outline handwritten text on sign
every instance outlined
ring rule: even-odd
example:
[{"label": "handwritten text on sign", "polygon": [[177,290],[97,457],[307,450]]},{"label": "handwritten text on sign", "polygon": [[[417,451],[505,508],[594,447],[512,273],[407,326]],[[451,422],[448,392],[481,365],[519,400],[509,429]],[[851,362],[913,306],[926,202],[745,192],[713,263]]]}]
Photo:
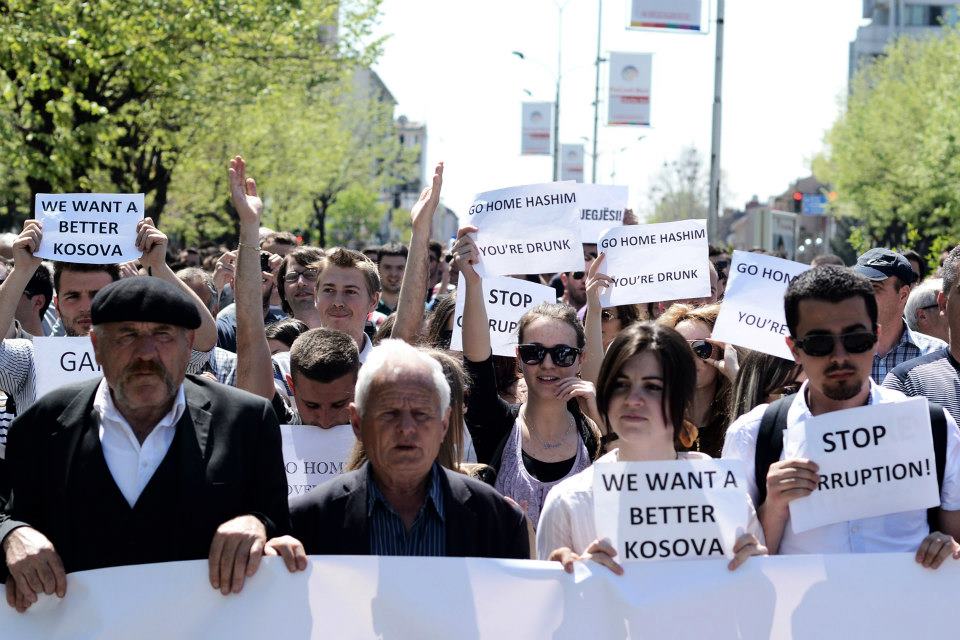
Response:
[{"label": "handwritten text on sign", "polygon": [[894,403],[883,403],[828,413],[807,419],[786,431],[784,450],[786,458],[808,458],[819,465],[819,486],[809,497],[794,499],[789,506],[792,531],[798,533],[829,524],[902,512],[920,510],[939,505],[940,500],[927,398],[917,397]]},{"label": "handwritten text on sign", "polygon": [[36,397],[40,398],[47,393],[63,386],[101,376],[101,369],[96,361],[92,343],[89,337],[37,337],[33,338],[34,354],[34,363],[36,375]]},{"label": "handwritten text on sign", "polygon": [[603,463],[594,464],[594,483],[593,488],[596,530],[599,537],[610,539],[621,560],[672,560],[731,556],[736,539],[748,531],[753,513],[751,501],[746,491],[742,468],[738,461],[709,459],[656,462]]},{"label": "handwritten text on sign", "polygon": [[[510,357],[514,356],[517,343],[517,330],[520,318],[529,309],[543,302],[556,302],[556,291],[551,287],[509,277],[482,278],[483,298],[488,318],[491,345],[493,354]],[[463,318],[466,287],[458,287],[454,320],[454,325],[450,348],[455,351],[462,351]]]},{"label": "handwritten text on sign", "polygon": [[606,232],[598,244],[598,250],[607,253],[601,270],[613,278],[615,283],[601,294],[602,307],[649,302],[706,297],[710,295],[710,281],[707,234],[704,220],[685,220],[675,222],[617,227]]},{"label": "handwritten text on sign", "polygon": [[786,288],[794,278],[810,268],[806,265],[772,256],[742,251],[733,251],[729,278],[720,312],[712,334],[714,339],[791,360],[793,357],[783,338],[790,334],[786,325],[783,300]]},{"label": "handwritten text on sign", "polygon": [[104,264],[126,262],[140,258],[142,254],[135,246],[137,224],[144,216],[144,194],[37,194],[35,202],[36,219],[42,223],[42,241],[35,255],[42,258],[75,263]]},{"label": "handwritten text on sign", "polygon": [[316,486],[328,481],[345,472],[344,466],[352,451],[356,441],[351,425],[342,425],[326,429],[318,427],[302,425],[281,425],[282,450],[288,485],[288,499],[304,494]]},{"label": "handwritten text on sign", "polygon": [[622,226],[628,199],[628,188],[624,186],[601,185],[591,184],[578,184],[575,188],[578,200],[578,217],[582,241],[586,243],[596,243],[609,228]]},{"label": "handwritten text on sign", "polygon": [[501,275],[580,271],[584,270],[584,264],[580,234],[577,222],[578,203],[573,183],[550,183],[504,189],[478,194],[470,208],[470,223],[479,229],[474,238],[481,255],[477,271],[484,278]]}]

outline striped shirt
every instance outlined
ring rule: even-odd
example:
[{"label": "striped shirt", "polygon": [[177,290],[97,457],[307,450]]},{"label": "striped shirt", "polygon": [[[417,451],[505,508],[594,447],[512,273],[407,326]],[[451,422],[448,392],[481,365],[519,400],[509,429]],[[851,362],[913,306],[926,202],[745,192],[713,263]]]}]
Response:
[{"label": "striped shirt", "polygon": [[944,341],[922,333],[913,331],[903,322],[903,330],[898,343],[885,355],[874,354],[871,378],[878,384],[882,383],[889,371],[903,363],[947,346]]},{"label": "striped shirt", "polygon": [[956,420],[960,421],[960,364],[950,353],[948,347],[903,363],[892,370],[883,381],[883,387],[903,392],[907,396],[924,396],[929,400],[943,406]]},{"label": "striped shirt", "polygon": [[402,520],[379,489],[373,475],[371,466],[367,463],[367,510],[369,525],[370,551],[372,555],[385,556],[445,556],[445,529],[443,495],[440,478],[442,473],[438,463],[434,462],[430,472],[427,496],[420,508],[408,533]]}]

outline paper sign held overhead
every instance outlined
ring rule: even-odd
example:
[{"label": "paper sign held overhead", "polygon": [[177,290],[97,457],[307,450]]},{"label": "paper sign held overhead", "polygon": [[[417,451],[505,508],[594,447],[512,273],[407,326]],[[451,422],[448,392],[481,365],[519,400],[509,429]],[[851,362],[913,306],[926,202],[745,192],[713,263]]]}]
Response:
[{"label": "paper sign held overhead", "polygon": [[42,240],[35,256],[47,259],[66,262],[93,264],[113,264],[139,259],[143,254],[136,248],[137,224],[144,216],[144,194],[37,194],[35,200],[35,217],[42,225]]},{"label": "paper sign held overhead", "polygon": [[710,295],[710,282],[707,234],[704,220],[684,220],[675,222],[615,227],[605,233],[598,244],[598,251],[607,253],[601,271],[613,278],[615,284],[601,294],[602,307],[658,301],[704,298]]},{"label": "paper sign held overhead", "polygon": [[579,213],[575,183],[547,183],[503,189],[478,194],[469,210],[470,224],[477,227],[475,241],[481,254],[477,272],[484,278],[502,275],[581,271],[585,268],[577,217]]},{"label": "paper sign held overhead", "polygon": [[719,315],[712,333],[714,339],[790,360],[794,358],[783,339],[790,334],[786,324],[783,299],[786,289],[794,278],[810,268],[810,266],[776,257],[743,251],[733,251],[728,281]]},{"label": "paper sign held overhead", "polygon": [[715,557],[732,557],[735,540],[748,531],[753,515],[752,503],[747,493],[741,462],[733,460],[672,460],[661,462],[600,463],[594,465],[594,482],[593,489],[596,531],[600,538],[609,538],[617,553],[618,561],[645,560],[684,560]]},{"label": "paper sign held overhead", "polygon": [[88,336],[80,337],[33,337],[34,357],[34,364],[36,375],[36,395],[37,399],[54,390],[66,385],[102,376],[102,370],[96,360],[92,343]]},{"label": "paper sign held overhead", "polygon": [[326,429],[314,426],[300,425],[281,425],[282,451],[287,478],[289,499],[305,494],[313,488],[346,472],[344,467],[355,445],[356,439],[351,425],[341,425]]},{"label": "paper sign held overhead", "polygon": [[[482,278],[483,298],[488,318],[492,353],[501,356],[514,356],[517,343],[517,329],[520,318],[526,311],[543,302],[556,302],[556,290],[551,287],[516,278],[504,277]],[[466,292],[465,286],[457,287],[457,294],[454,318],[454,326],[450,349],[454,351],[462,351],[463,317]]]},{"label": "paper sign held overhead", "polygon": [[827,413],[807,419],[786,431],[784,446],[785,458],[808,458],[819,465],[818,489],[806,497],[789,502],[791,528],[795,534],[830,524],[909,511],[923,510],[941,504],[927,399],[922,396],[894,403],[882,403]]},{"label": "paper sign held overhead", "polygon": [[589,184],[577,185],[576,190],[579,206],[579,226],[581,234],[581,238],[584,243],[597,243],[602,235],[609,229],[623,225],[624,215],[628,201],[628,188],[624,186]]}]

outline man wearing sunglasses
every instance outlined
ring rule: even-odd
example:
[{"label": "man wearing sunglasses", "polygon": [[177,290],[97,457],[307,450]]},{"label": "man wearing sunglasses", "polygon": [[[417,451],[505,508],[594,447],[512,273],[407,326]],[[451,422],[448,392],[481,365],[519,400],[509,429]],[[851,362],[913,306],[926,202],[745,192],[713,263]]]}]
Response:
[{"label": "man wearing sunglasses", "polygon": [[[960,558],[960,462],[960,433],[953,418],[946,414],[946,459],[937,524],[940,531],[930,531],[926,511],[920,510],[827,525],[798,534],[788,526],[790,501],[810,495],[818,487],[818,466],[811,460],[784,459],[781,449],[778,462],[772,462],[764,478],[757,478],[757,445],[766,405],[761,405],[736,420],[727,431],[722,457],[742,460],[747,472],[748,489],[757,506],[770,553],[825,553],[916,552],[916,560],[926,567],[936,568],[948,557]],[[808,378],[788,407],[785,426],[787,430],[810,417],[869,404],[903,401],[905,395],[880,387],[870,378],[875,345],[881,329],[877,322],[877,306],[870,281],[846,267],[824,266],[804,272],[791,282],[785,295],[785,314],[790,336],[786,340],[797,363],[801,365]],[[758,482],[765,486],[765,499],[759,499]]]},{"label": "man wearing sunglasses", "polygon": [[874,248],[861,255],[853,269],[870,280],[874,290],[878,311],[878,320],[883,329],[878,341],[871,374],[874,381],[879,384],[883,382],[888,372],[901,363],[946,347],[946,342],[912,330],[904,322],[904,313],[911,287],[918,277],[908,259],[898,253],[884,248]]}]

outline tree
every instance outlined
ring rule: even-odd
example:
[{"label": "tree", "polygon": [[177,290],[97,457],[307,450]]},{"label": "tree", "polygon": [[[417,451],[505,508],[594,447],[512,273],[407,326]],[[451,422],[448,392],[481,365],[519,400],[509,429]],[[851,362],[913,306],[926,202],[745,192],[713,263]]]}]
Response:
[{"label": "tree", "polygon": [[857,222],[848,241],[860,252],[874,246],[911,248],[929,256],[948,240],[960,238],[960,108],[960,30],[944,27],[940,36],[921,39],[901,38],[883,56],[859,72],[853,82],[846,109],[827,134],[825,152],[814,161],[814,170],[819,180],[833,184],[839,196],[831,209],[839,216],[849,216]]},{"label": "tree", "polygon": [[647,218],[648,222],[666,222],[687,219],[702,219],[707,217],[709,180],[709,174],[705,171],[703,158],[694,146],[683,148],[676,160],[664,163],[652,184],[649,193],[653,212]]},{"label": "tree", "polygon": [[[148,214],[158,219],[167,204],[175,169],[182,155],[211,124],[223,121],[218,112],[233,111],[255,102],[265,93],[293,84],[314,87],[338,78],[339,69],[370,62],[379,50],[380,40],[370,41],[369,32],[379,4],[378,0],[249,0],[243,3],[212,0],[143,0],[134,3],[117,0],[0,0],[0,173],[4,186],[2,206],[16,218],[28,217],[34,193],[96,190],[146,193]],[[333,24],[339,24],[339,39],[329,37]]]}]

